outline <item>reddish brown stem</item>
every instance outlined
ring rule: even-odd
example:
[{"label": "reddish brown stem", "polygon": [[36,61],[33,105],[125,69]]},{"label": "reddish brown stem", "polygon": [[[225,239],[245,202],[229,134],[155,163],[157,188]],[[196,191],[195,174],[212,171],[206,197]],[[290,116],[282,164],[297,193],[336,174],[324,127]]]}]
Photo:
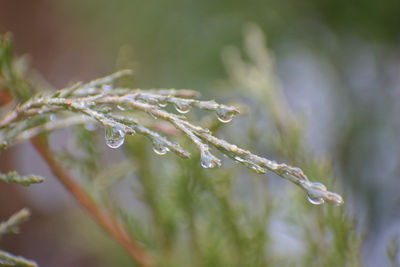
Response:
[{"label": "reddish brown stem", "polygon": [[86,193],[69,173],[69,172],[60,165],[54,158],[50,150],[48,149],[47,145],[38,138],[33,138],[31,142],[37,151],[42,157],[48,165],[53,173],[65,187],[75,198],[94,218],[119,244],[125,248],[135,262],[144,267],[150,267],[154,265],[151,261],[147,252],[130,236],[124,228],[115,218],[111,216],[105,211],[100,209]]}]

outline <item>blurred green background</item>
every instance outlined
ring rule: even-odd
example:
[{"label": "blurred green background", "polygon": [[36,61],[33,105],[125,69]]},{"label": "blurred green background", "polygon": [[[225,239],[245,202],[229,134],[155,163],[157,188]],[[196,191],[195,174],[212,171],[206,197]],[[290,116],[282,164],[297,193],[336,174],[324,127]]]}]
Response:
[{"label": "blurred green background", "polygon": [[[62,88],[72,81],[92,79],[111,72],[120,66],[132,66],[135,72],[135,86],[146,88],[162,87],[189,88],[201,91],[204,97],[254,104],[242,91],[225,86],[227,76],[221,55],[227,46],[243,47],[243,30],[249,22],[259,25],[266,35],[267,45],[274,57],[277,74],[290,106],[307,121],[307,143],[318,156],[332,158],[335,174],[340,180],[346,194],[347,208],[357,219],[357,228],[360,233],[365,233],[361,256],[366,266],[387,266],[388,262],[386,254],[387,244],[400,233],[400,182],[400,146],[397,139],[400,134],[400,1],[329,1],[306,0],[264,1],[209,1],[158,0],[138,1],[119,0],[115,1],[52,1],[48,0],[28,1],[12,1],[0,0],[0,33],[10,31],[14,35],[17,53],[31,54],[32,64],[53,87]],[[74,263],[61,261],[62,255],[51,257],[25,240],[15,244],[11,239],[5,243],[25,255],[37,259],[42,266],[82,266],[97,266],[99,260],[94,247],[88,252],[67,251],[66,254],[77,259]],[[42,217],[57,219],[53,214],[67,208],[70,202],[56,182],[46,188],[33,190],[57,191],[34,203]],[[59,230],[45,234],[47,246],[63,247],[64,237],[54,237]],[[0,197],[4,204],[11,195],[23,195],[15,187],[2,185]],[[24,168],[13,163],[11,156],[22,152],[15,151],[1,158],[3,168]],[[45,219],[38,216],[36,228],[32,226],[31,235],[40,243],[40,236],[35,235]],[[1,219],[7,217],[14,209],[0,207]],[[26,163],[26,169],[43,168],[40,163]],[[252,142],[244,137],[236,142],[243,145]],[[116,62],[118,58],[134,59],[126,62]],[[271,151],[266,147],[258,150],[267,154]],[[49,209],[48,199],[55,201]],[[32,193],[34,200],[41,193]],[[34,201],[27,198],[20,203]],[[69,243],[78,240],[71,237]],[[87,247],[94,243],[89,239]],[[249,117],[255,116],[250,109]],[[85,217],[78,212],[77,217]]]}]

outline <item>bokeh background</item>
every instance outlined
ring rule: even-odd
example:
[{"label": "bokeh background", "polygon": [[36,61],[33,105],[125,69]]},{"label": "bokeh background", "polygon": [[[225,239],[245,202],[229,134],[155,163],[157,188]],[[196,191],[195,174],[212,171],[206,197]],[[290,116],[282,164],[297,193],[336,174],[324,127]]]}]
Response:
[{"label": "bokeh background", "polygon": [[[191,88],[201,91],[204,98],[231,99],[238,94],[219,90],[221,81],[228,79],[221,56],[227,46],[243,47],[243,29],[249,22],[259,25],[266,35],[268,47],[274,56],[277,74],[293,112],[305,117],[308,122],[307,141],[316,154],[332,158],[336,175],[341,181],[346,194],[347,208],[356,218],[357,232],[365,234],[361,256],[366,266],[384,266],[388,263],[386,253],[387,244],[400,233],[400,147],[398,139],[400,133],[400,1],[375,1],[371,0],[341,1],[319,1],[315,0],[297,1],[258,1],[212,0],[192,1],[175,0],[57,1],[44,0],[30,1],[14,1],[0,0],[0,33],[13,32],[17,54],[30,54],[32,66],[55,88],[62,88],[72,81],[92,79],[112,72],[121,64],[116,58],[134,58],[131,64],[135,72],[136,87]],[[17,236],[7,236],[1,243],[2,248],[35,259],[43,266],[110,266],[101,252],[107,245],[116,258],[122,259],[127,256],[96,227],[90,227],[93,223],[54,179],[48,178],[44,184],[27,189],[2,184],[0,188],[0,219],[4,219],[23,206],[29,206],[33,211],[33,219],[22,228],[24,234]],[[39,172],[46,177],[52,176],[28,145],[20,145],[0,156],[2,170],[15,169],[29,173]]]}]

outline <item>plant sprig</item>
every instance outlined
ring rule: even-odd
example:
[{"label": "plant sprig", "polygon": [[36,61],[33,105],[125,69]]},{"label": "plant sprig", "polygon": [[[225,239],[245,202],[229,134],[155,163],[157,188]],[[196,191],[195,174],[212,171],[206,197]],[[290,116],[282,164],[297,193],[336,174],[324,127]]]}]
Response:
[{"label": "plant sprig", "polygon": [[5,221],[0,223],[0,237],[5,234],[8,233],[18,233],[18,226],[22,223],[29,219],[30,215],[30,211],[28,209],[24,208],[11,216],[8,220]]},{"label": "plant sprig", "polygon": [[15,171],[11,171],[7,173],[0,173],[0,180],[9,183],[17,183],[25,186],[29,186],[32,184],[38,183],[42,183],[44,180],[44,178],[40,176],[34,175],[20,175],[16,172]]},{"label": "plant sprig", "polygon": [[20,256],[17,256],[13,255],[10,253],[0,250],[0,265],[3,266],[15,266],[32,267],[36,267],[38,266],[34,261],[28,260]]},{"label": "plant sprig", "polygon": [[[201,165],[205,168],[221,167],[221,160],[211,153],[211,147],[214,147],[230,158],[259,173],[264,173],[269,170],[301,187],[307,194],[312,203],[320,204],[325,201],[337,205],[344,204],[341,196],[328,190],[324,185],[310,181],[301,169],[282,163],[280,164],[250,152],[215,136],[208,130],[189,122],[185,116],[176,114],[165,110],[166,104],[173,104],[179,113],[184,114],[188,112],[193,108],[214,111],[221,122],[228,122],[240,112],[237,108],[220,104],[214,101],[203,101],[192,98],[198,95],[191,90],[161,89],[152,89],[148,90],[114,87],[116,80],[126,75],[130,75],[131,71],[123,70],[85,84],[78,83],[73,86],[51,93],[37,95],[11,110],[0,122],[0,150],[11,144],[33,137],[38,134],[70,125],[72,123],[84,123],[88,120],[96,120],[106,128],[106,142],[111,147],[116,148],[122,145],[126,134],[130,135],[139,134],[146,136],[152,141],[156,152],[163,154],[170,151],[184,158],[190,157],[190,153],[177,144],[160,135],[157,131],[143,126],[135,117],[133,113],[137,111],[144,112],[155,118],[167,121],[184,134],[194,143],[200,152],[201,158]],[[26,125],[29,119],[63,113],[53,121],[42,123]],[[82,115],[87,118],[72,119],[70,112]],[[28,134],[23,135],[23,133],[12,130],[21,126]]]},{"label": "plant sprig", "polygon": [[[11,216],[8,220],[0,223],[0,238],[7,233],[18,233],[19,231],[18,227],[22,223],[29,219],[30,215],[30,211],[28,209],[24,208]],[[36,263],[30,260],[24,258],[20,256],[15,256],[8,252],[0,250],[0,266],[20,266],[33,267],[37,267]]]}]

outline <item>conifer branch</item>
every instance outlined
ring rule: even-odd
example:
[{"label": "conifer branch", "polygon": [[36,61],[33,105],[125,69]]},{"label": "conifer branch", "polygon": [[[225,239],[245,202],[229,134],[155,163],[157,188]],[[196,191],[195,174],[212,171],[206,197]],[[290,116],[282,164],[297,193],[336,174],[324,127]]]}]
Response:
[{"label": "conifer branch", "polygon": [[30,267],[36,267],[38,266],[34,261],[28,260],[20,256],[16,256],[4,251],[0,250],[0,266],[11,266]]},{"label": "conifer branch", "polygon": [[0,173],[0,180],[9,183],[16,183],[20,184],[24,186],[30,186],[31,184],[38,183],[42,183],[44,180],[44,178],[40,176],[34,175],[20,175],[15,171],[11,171],[7,173]]},{"label": "conifer branch", "polygon": [[54,158],[52,154],[48,149],[46,144],[45,144],[37,138],[32,139],[32,144],[48,165],[53,173],[64,186],[75,198],[95,219],[118,243],[125,248],[135,262],[137,262],[140,266],[147,267],[154,266],[147,252],[133,239],[119,222],[117,222],[115,218],[111,216],[105,211],[100,209],[95,203],[80,186],[70,174],[67,170],[62,167]]},{"label": "conifer branch", "polygon": [[[11,216],[8,220],[0,223],[0,238],[7,233],[18,233],[19,230],[18,227],[20,224],[29,219],[30,213],[29,209],[24,208]],[[16,256],[4,251],[0,250],[0,266],[18,266],[37,267],[36,263],[30,260],[28,260],[20,256]]]},{"label": "conifer branch", "polygon": [[[25,122],[27,118],[44,116],[49,113],[53,114],[68,111],[82,114],[97,121],[106,127],[106,135],[113,139],[110,147],[116,148],[122,145],[126,134],[132,135],[136,133],[144,135],[152,140],[153,144],[163,153],[170,150],[182,157],[187,158],[191,155],[177,144],[171,142],[154,131],[143,126],[135,119],[131,112],[136,111],[144,112],[152,116],[169,122],[188,137],[199,149],[201,156],[201,165],[206,168],[221,167],[221,161],[211,153],[210,144],[232,159],[259,173],[264,173],[269,170],[301,187],[307,193],[308,197],[321,203],[325,201],[332,204],[339,205],[343,204],[343,200],[339,194],[328,191],[323,184],[310,182],[301,169],[284,164],[280,164],[254,154],[247,150],[238,147],[214,136],[209,130],[188,122],[185,116],[172,113],[163,109],[169,103],[174,105],[179,113],[185,114],[193,107],[201,109],[214,111],[221,122],[229,122],[239,112],[237,108],[216,103],[215,101],[204,101],[179,97],[183,95],[188,96],[188,90],[164,89],[147,91],[140,89],[113,88],[113,80],[131,72],[124,70],[82,85],[78,84],[70,88],[63,89],[53,93],[34,97],[12,111],[0,122],[0,133],[4,132],[2,141],[0,134],[0,143],[11,144],[25,138],[13,135],[9,129]],[[26,134],[30,137],[45,130],[47,126],[41,126],[40,130],[32,130]],[[88,96],[81,96],[82,92],[87,92]]]},{"label": "conifer branch", "polygon": [[30,216],[30,212],[28,209],[24,208],[11,216],[8,220],[0,223],[0,238],[2,237],[1,236],[7,233],[18,233],[19,231],[18,226],[22,223],[28,220]]}]

